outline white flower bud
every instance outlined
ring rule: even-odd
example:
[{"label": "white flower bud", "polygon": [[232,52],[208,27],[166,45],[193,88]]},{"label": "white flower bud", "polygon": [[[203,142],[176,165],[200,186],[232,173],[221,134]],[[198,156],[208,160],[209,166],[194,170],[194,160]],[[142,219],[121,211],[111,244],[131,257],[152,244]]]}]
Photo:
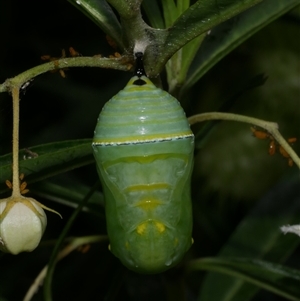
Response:
[{"label": "white flower bud", "polygon": [[25,251],[29,252],[35,249],[39,243],[46,227],[47,221],[46,215],[41,204],[34,199],[21,196],[19,197],[12,197],[0,200],[0,250],[8,253],[17,254]]}]

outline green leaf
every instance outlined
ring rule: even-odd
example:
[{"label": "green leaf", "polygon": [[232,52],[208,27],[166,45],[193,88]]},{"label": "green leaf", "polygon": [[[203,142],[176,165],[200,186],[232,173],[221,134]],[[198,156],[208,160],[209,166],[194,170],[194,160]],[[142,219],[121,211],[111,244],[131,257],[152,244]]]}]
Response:
[{"label": "green leaf", "polygon": [[279,0],[265,0],[265,1],[215,28],[211,32],[204,41],[189,70],[187,79],[182,89],[181,94],[183,94],[189,89],[209,70],[219,61],[239,45],[255,33],[273,21],[293,8],[300,4],[300,0],[287,0],[283,1]]},{"label": "green leaf", "polygon": [[[244,257],[256,259],[262,259],[274,262],[282,262],[286,260],[300,243],[300,239],[295,235],[284,235],[280,230],[280,226],[288,224],[294,224],[299,222],[300,208],[299,197],[299,182],[298,173],[293,178],[280,184],[261,200],[255,209],[245,218],[242,221],[231,236],[218,255],[219,258],[230,257]],[[257,293],[258,287],[244,282],[245,277],[241,275],[240,279],[227,277],[228,276],[213,273],[209,273],[203,282],[198,300],[203,301],[217,300],[220,301],[246,301],[251,299],[253,295]],[[298,293],[300,294],[299,283],[298,285]],[[249,282],[254,283],[254,280]]]},{"label": "green leaf", "polygon": [[[222,0],[216,1],[208,0],[204,1],[202,0],[189,7],[177,20],[172,27],[168,29],[168,34],[164,40],[159,42],[159,50],[160,56],[153,72],[154,74],[159,72],[168,60],[181,48],[190,41],[200,35],[208,31],[208,30],[238,14],[263,0],[248,0],[242,1]],[[153,45],[153,51],[155,56],[154,48],[158,45]],[[152,60],[157,61],[157,58]]]},{"label": "green leaf", "polygon": [[166,0],[161,2],[162,4],[164,17],[165,23],[165,27],[167,28],[171,26],[175,21],[178,17],[179,15],[176,4],[175,4],[174,0]]},{"label": "green leaf", "polygon": [[182,13],[189,8],[190,4],[190,0],[177,0],[177,7],[179,12]]},{"label": "green leaf", "polygon": [[164,17],[163,19],[161,11],[157,0],[145,0],[142,2],[142,6],[149,20],[152,27],[162,29],[171,26],[179,16],[182,13],[189,8],[190,2],[189,0],[182,0],[176,1],[176,5],[174,0],[168,0],[160,2],[162,6]]},{"label": "green leaf", "polygon": [[169,86],[169,93],[178,98],[179,98],[178,94],[184,82],[185,82],[187,73],[190,66],[205,36],[206,35],[202,34],[188,43],[181,49],[173,55],[171,59],[167,62],[166,67],[167,75]]},{"label": "green leaf", "polygon": [[[80,140],[77,140],[58,142],[40,145],[27,149],[23,149],[19,151],[19,157],[20,173],[24,173],[27,182],[30,183],[71,170],[94,162],[92,154],[91,139],[84,139]],[[6,180],[10,180],[12,176],[11,166],[12,162],[12,154],[8,154],[0,157],[0,183],[4,183]],[[6,190],[4,184],[1,184],[0,189],[0,193]]]},{"label": "green leaf", "polygon": [[[176,97],[179,87],[181,87],[185,80],[187,72],[194,57],[198,50],[205,35],[201,35],[188,43],[181,49],[176,52],[170,59],[166,65],[166,69],[169,86],[169,92]],[[163,28],[172,26],[173,24],[182,13],[189,8],[189,0],[185,0],[174,2],[174,0],[168,0],[162,2],[163,16],[164,14],[164,20],[162,19],[160,9],[156,1],[143,1],[143,6],[145,10],[146,8],[147,17],[151,20],[151,24],[154,23],[156,28]]]},{"label": "green leaf", "polygon": [[214,27],[219,24],[248,9],[261,1],[262,0],[250,0],[240,1],[224,0],[214,1],[208,0],[204,1],[198,1],[182,14],[175,23],[170,30],[166,43],[171,43],[173,47],[180,44],[182,46],[192,39]]},{"label": "green leaf", "polygon": [[[82,183],[72,180],[72,184],[68,186],[68,183],[55,183],[48,181],[44,181],[40,183],[31,185],[30,190],[34,195],[40,197],[75,208],[78,206],[87,194],[91,188]],[[86,212],[91,213],[105,220],[104,213],[104,198],[102,193],[98,191],[95,191],[84,208],[82,210]]]},{"label": "green leaf", "polygon": [[[299,287],[300,279],[300,271],[280,265],[260,260],[254,260],[242,258],[204,258],[202,259],[196,260],[189,263],[188,268],[189,271],[206,270],[213,271],[239,278],[291,300],[299,301],[300,297],[300,291]],[[215,299],[211,296],[209,300],[221,300],[219,299]],[[244,298],[238,300],[245,300]]]},{"label": "green leaf", "polygon": [[145,0],[142,2],[142,6],[146,14],[151,26],[154,28],[165,28],[165,24],[162,16],[161,11],[156,0]]},{"label": "green leaf", "polygon": [[57,263],[57,257],[61,247],[66,237],[72,226],[76,220],[81,211],[87,204],[89,200],[97,189],[99,188],[101,182],[97,182],[92,188],[90,188],[88,192],[74,211],[71,216],[68,220],[67,223],[64,228],[61,232],[58,238],[49,261],[48,266],[47,273],[45,278],[44,287],[44,294],[45,300],[50,301],[52,300],[52,294],[51,285],[52,283],[54,270]]},{"label": "green leaf", "polygon": [[104,31],[107,35],[113,39],[122,51],[124,49],[122,37],[121,26],[116,16],[111,8],[105,0],[67,0],[72,4],[89,18]]},{"label": "green leaf", "polygon": [[186,81],[186,76],[188,72],[190,66],[204,39],[206,35],[204,34],[201,35],[194,39],[182,48],[182,60],[181,69],[178,71],[180,72],[179,83],[182,84]]}]

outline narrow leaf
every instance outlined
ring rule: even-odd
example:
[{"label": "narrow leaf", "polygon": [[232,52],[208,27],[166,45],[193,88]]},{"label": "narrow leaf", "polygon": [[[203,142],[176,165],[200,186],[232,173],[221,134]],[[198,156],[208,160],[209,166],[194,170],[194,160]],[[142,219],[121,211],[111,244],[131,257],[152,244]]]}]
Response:
[{"label": "narrow leaf", "polygon": [[121,27],[119,22],[116,16],[111,8],[105,0],[67,0],[72,4],[89,18],[97,25],[110,37],[114,40],[121,50],[124,48],[122,38]]},{"label": "narrow leaf", "polygon": [[[300,291],[299,287],[300,279],[300,271],[277,264],[259,260],[254,260],[242,258],[204,258],[190,262],[187,268],[189,271],[206,270],[213,271],[239,278],[284,297],[290,300],[298,301],[300,297]],[[209,300],[215,300],[214,298]]]},{"label": "narrow leaf", "polygon": [[[73,180],[71,185],[66,183],[53,183],[48,180],[30,186],[30,192],[36,196],[45,198],[52,201],[63,204],[70,207],[76,208],[80,204],[82,200],[91,188],[81,183],[77,182]],[[102,193],[96,190],[86,205],[82,210],[93,214],[103,219],[104,219],[104,198]]]},{"label": "narrow leaf", "polygon": [[[160,71],[169,58],[173,56],[177,51],[190,41],[200,35],[208,31],[208,30],[238,14],[263,0],[247,0],[243,1],[235,0],[222,0],[216,1],[208,0],[204,1],[198,1],[182,14],[177,20],[172,27],[168,29],[168,34],[162,45],[158,45],[161,47],[160,52],[163,55],[159,57],[159,60],[156,67]],[[153,70],[154,75],[156,70]]]},{"label": "narrow leaf", "polygon": [[[24,173],[27,182],[34,182],[76,168],[95,162],[92,155],[91,139],[83,139],[81,140],[77,140],[58,142],[40,145],[27,149],[20,150],[19,155],[20,173]],[[0,192],[2,192],[6,189],[4,184],[5,180],[10,180],[12,176],[11,164],[12,164],[12,154],[8,154],[0,157],[0,183],[4,183],[0,187]]]},{"label": "narrow leaf", "polygon": [[[250,214],[243,219],[238,227],[218,254],[219,258],[230,257],[245,257],[254,259],[263,259],[269,261],[280,263],[284,262],[292,253],[299,244],[300,240],[296,235],[283,235],[279,228],[285,224],[291,224],[299,222],[300,208],[300,201],[299,178],[297,172],[294,177],[280,184],[271,190],[258,204]],[[258,287],[244,282],[245,278],[232,278],[224,275],[213,273],[208,273],[202,285],[198,301],[205,301],[215,300],[222,301],[246,301],[251,299],[258,291]],[[298,286],[299,294],[300,290]]]},{"label": "narrow leaf", "polygon": [[233,18],[213,29],[204,41],[189,70],[187,79],[182,89],[181,93],[184,94],[186,90],[190,89],[198,80],[220,60],[255,33],[273,21],[293,8],[300,4],[300,0],[287,0],[283,1],[279,0],[266,0],[261,3],[241,14]]},{"label": "narrow leaf", "polygon": [[47,301],[51,301],[52,299],[52,292],[51,288],[55,267],[57,263],[57,256],[64,241],[67,235],[82,209],[84,208],[94,193],[99,187],[101,182],[97,182],[92,188],[90,188],[87,194],[74,211],[71,216],[68,220],[64,228],[61,232],[57,241],[54,248],[48,264],[48,268],[47,273],[44,284],[44,299]]},{"label": "narrow leaf", "polygon": [[164,15],[165,25],[167,28],[171,26],[179,16],[177,9],[177,7],[174,1],[175,0],[164,0],[166,1],[162,1],[163,13]]},{"label": "narrow leaf", "polygon": [[159,7],[157,1],[158,0],[145,0],[142,2],[142,6],[146,14],[151,26],[154,28],[165,28],[165,24]]},{"label": "narrow leaf", "polygon": [[190,4],[190,0],[177,0],[177,4],[178,12],[181,14],[182,13],[189,8]]}]

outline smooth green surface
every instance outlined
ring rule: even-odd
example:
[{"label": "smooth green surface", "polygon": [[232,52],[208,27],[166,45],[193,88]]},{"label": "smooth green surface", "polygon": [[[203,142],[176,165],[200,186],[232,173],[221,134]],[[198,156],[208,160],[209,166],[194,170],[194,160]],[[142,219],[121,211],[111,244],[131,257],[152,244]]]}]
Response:
[{"label": "smooth green surface", "polygon": [[93,145],[94,152],[99,174],[104,190],[107,227],[111,250],[128,268],[137,272],[149,274],[158,273],[170,268],[177,264],[191,245],[192,218],[190,188],[190,182],[193,159],[193,137],[168,141],[114,146],[107,146]]},{"label": "smooth green surface", "polygon": [[123,89],[106,104],[100,114],[97,123],[93,140],[93,148],[99,175],[104,189],[107,229],[110,240],[110,250],[130,269],[141,273],[152,274],[162,272],[177,264],[191,245],[192,217],[190,187],[193,157],[194,139],[183,110],[177,100],[165,91],[155,87],[149,79],[144,76],[140,78],[134,76]]}]

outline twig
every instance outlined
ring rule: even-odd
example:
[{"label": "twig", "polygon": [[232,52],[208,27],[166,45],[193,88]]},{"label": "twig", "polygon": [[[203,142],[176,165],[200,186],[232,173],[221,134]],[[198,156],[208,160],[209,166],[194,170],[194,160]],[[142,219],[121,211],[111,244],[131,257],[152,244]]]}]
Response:
[{"label": "twig", "polygon": [[97,67],[113,69],[124,71],[130,70],[133,66],[129,63],[133,60],[128,56],[122,56],[119,58],[101,58],[94,56],[96,57],[82,57],[64,58],[53,61],[31,68],[20,74],[12,78],[8,79],[2,84],[0,84],[0,92],[7,92],[12,91],[13,87],[17,86],[20,87],[31,79],[39,75],[52,70],[67,68],[72,67]]},{"label": "twig", "polygon": [[276,123],[263,120],[247,116],[230,113],[212,112],[208,113],[205,113],[192,116],[187,119],[191,125],[201,122],[209,120],[223,120],[234,121],[252,124],[262,128],[269,132],[274,138],[285,150],[289,155],[296,165],[300,168],[300,159],[299,157],[288,143],[283,137],[278,130],[278,124]]},{"label": "twig", "polygon": [[21,196],[20,190],[19,171],[19,100],[19,87],[14,87],[12,91],[13,105],[13,127],[12,148],[13,163],[12,166],[12,196],[13,198],[17,198]]},{"label": "twig", "polygon": [[[72,240],[65,248],[60,251],[56,259],[57,262],[64,258],[65,257],[80,246],[83,245],[93,243],[100,242],[107,239],[107,236],[87,236],[89,237],[85,237],[73,238]],[[30,301],[37,292],[40,286],[42,285],[47,273],[48,268],[47,264],[40,272],[32,284],[29,288],[23,300],[24,301]]]}]

